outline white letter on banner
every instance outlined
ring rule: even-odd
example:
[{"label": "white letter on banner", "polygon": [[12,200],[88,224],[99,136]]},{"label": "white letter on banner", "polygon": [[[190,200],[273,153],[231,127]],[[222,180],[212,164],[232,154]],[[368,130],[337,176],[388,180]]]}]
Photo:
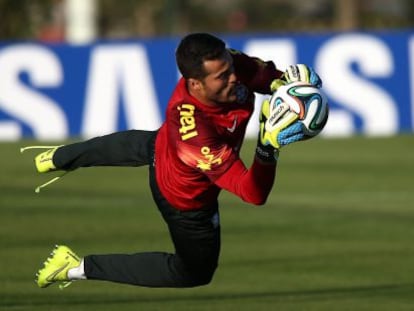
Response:
[{"label": "white letter on banner", "polygon": [[[248,41],[244,48],[244,52],[248,55],[258,57],[265,61],[273,61],[279,70],[284,71],[290,65],[296,63],[297,59],[296,52],[296,48],[293,40],[283,39],[257,39]],[[256,138],[259,127],[258,121],[261,105],[266,96],[258,94],[256,94],[255,108],[253,116],[251,118],[246,131],[246,137],[251,138]]]},{"label": "white letter on banner", "polygon": [[151,72],[144,48],[138,45],[112,46],[97,47],[92,53],[91,59],[89,81],[88,80],[84,117],[82,127],[82,135],[86,137],[91,137],[110,133],[117,131],[118,110],[120,94],[122,93],[125,105],[127,125],[129,128],[151,130],[158,128],[161,123],[161,117],[152,79]]},{"label": "white letter on banner", "polygon": [[[380,40],[370,35],[354,34],[338,35],[325,44],[318,53],[315,65],[317,71],[323,79],[323,88],[328,95],[361,117],[363,121],[363,133],[370,135],[390,135],[396,133],[398,129],[398,117],[395,103],[391,97],[386,91],[358,76],[351,69],[351,65],[355,64],[360,72],[366,77],[385,78],[390,76],[394,70],[392,56],[387,46]],[[337,131],[341,132],[341,127],[351,129],[350,123],[352,119],[350,114],[347,122],[343,111],[336,120],[336,111],[331,111],[327,126],[323,132],[328,135],[335,135]]]},{"label": "white letter on banner", "polygon": [[[63,75],[61,65],[56,57],[51,51],[44,47],[31,44],[21,44],[8,47],[0,51],[0,108],[8,114],[25,123],[32,128],[35,138],[43,140],[58,140],[67,138],[68,132],[68,127],[66,118],[63,112],[57,104],[49,98],[25,85],[19,78],[19,74],[27,73],[30,83],[35,87],[52,87],[60,85],[63,80]],[[20,125],[16,122],[7,121],[1,124],[17,139],[16,135],[21,135]]]}]

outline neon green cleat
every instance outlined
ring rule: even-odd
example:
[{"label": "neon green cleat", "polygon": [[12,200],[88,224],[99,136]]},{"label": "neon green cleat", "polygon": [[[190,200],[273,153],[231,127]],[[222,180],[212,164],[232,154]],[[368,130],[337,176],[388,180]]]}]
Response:
[{"label": "neon green cleat", "polygon": [[[34,160],[35,165],[37,172],[42,173],[52,172],[58,170],[55,165],[53,159],[55,153],[58,148],[62,147],[62,145],[58,146],[28,146],[20,148],[21,154],[27,150],[36,149],[48,149],[48,150],[37,155]],[[69,172],[65,171],[64,173],[37,187],[34,192],[39,193],[41,189],[47,186],[56,181]]]},{"label": "neon green cleat", "polygon": [[35,157],[35,164],[36,168],[39,173],[44,173],[56,170],[56,167],[53,162],[53,157],[56,151],[59,147],[59,146],[53,148],[41,153]]},{"label": "neon green cleat", "polygon": [[81,264],[81,260],[69,247],[62,245],[56,245],[55,249],[52,251],[51,255],[45,262],[43,268],[38,271],[35,281],[40,288],[44,288],[56,282],[62,282],[59,286],[60,290],[70,285],[72,281],[68,277],[68,273],[69,269],[77,267]]}]

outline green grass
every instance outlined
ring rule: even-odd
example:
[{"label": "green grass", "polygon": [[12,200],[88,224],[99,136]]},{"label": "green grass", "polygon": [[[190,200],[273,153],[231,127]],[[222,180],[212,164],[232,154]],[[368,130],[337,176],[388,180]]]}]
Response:
[{"label": "green grass", "polygon": [[[33,281],[35,274],[55,243],[67,243],[80,254],[172,250],[167,230],[152,201],[148,185],[146,168],[88,168],[71,173],[39,194],[34,194],[34,188],[54,175],[41,175],[34,172],[32,161],[34,152],[28,151],[20,156],[19,147],[33,142],[7,143],[0,144],[1,161],[0,190],[0,310],[214,310],[414,310],[414,136],[405,135],[397,137],[370,139],[359,137],[341,140],[319,139],[287,147],[282,152],[278,170],[278,179],[265,207],[252,207],[231,194],[221,193],[222,251],[220,265],[213,282],[208,286],[191,289],[151,289],[96,281],[78,282],[61,292],[56,286],[40,290]],[[247,142],[242,156],[250,163],[254,142]]]}]

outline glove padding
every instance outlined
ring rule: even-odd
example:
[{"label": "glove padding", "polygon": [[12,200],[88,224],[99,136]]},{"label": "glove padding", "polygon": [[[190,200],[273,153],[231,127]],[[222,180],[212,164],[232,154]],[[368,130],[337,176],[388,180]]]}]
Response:
[{"label": "glove padding", "polygon": [[295,65],[290,65],[287,69],[283,74],[281,78],[273,80],[270,87],[272,92],[274,92],[281,86],[290,83],[299,81],[309,83],[318,88],[322,88],[322,80],[313,68],[308,66],[304,64],[297,64]]},{"label": "glove padding", "polygon": [[272,106],[272,101],[265,100],[262,105],[260,117],[260,124],[259,137],[256,151],[256,155],[262,160],[266,162],[272,162],[278,158],[279,153],[279,149],[283,146],[302,139],[304,134],[301,131],[302,127],[300,123],[294,121],[298,120],[298,115],[289,109],[289,105],[285,103],[280,103],[279,105],[273,104]]},{"label": "glove padding", "polygon": [[274,101],[275,97],[273,97],[269,100],[265,100],[262,105],[261,118],[260,117],[261,141],[264,145],[271,145],[274,149],[279,149],[283,146],[302,139],[304,135],[301,122],[298,121],[299,115],[290,109],[289,103],[283,102],[278,103]]},{"label": "glove padding", "polygon": [[318,74],[316,73],[314,69],[304,64],[298,64],[296,65],[290,65],[286,71],[285,70],[284,76],[287,83],[296,82],[301,81],[299,82],[304,82],[309,83],[316,87],[321,88],[322,86],[322,81]]},{"label": "glove padding", "polygon": [[293,123],[281,132],[280,133],[277,138],[279,146],[282,147],[292,143],[300,141],[305,139],[305,134],[304,134],[302,122],[298,121],[296,121]]}]

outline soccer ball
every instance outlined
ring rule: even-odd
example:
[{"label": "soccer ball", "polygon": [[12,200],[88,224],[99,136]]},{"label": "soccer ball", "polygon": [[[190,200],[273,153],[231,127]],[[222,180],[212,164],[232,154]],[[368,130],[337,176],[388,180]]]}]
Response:
[{"label": "soccer ball", "polygon": [[329,111],[327,97],[316,87],[308,83],[300,82],[293,82],[279,87],[270,100],[270,106],[275,109],[283,103],[289,104],[289,109],[298,115],[299,122],[301,123],[305,139],[313,137],[319,134],[327,123]]}]

